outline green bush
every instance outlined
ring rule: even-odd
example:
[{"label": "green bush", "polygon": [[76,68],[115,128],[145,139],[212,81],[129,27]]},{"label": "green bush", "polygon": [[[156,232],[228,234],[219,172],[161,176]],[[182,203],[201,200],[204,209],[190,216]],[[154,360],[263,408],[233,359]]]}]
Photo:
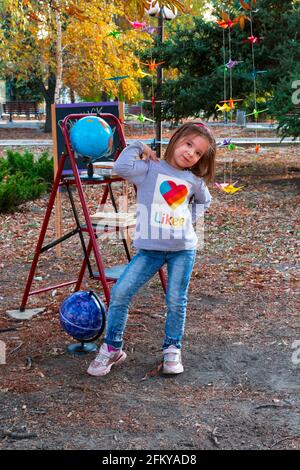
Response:
[{"label": "green bush", "polygon": [[53,180],[53,162],[45,151],[35,162],[34,155],[27,151],[21,154],[19,152],[7,151],[7,158],[0,158],[0,212],[6,212],[16,210],[17,206],[22,203],[29,200],[33,200],[37,198],[49,188]]}]

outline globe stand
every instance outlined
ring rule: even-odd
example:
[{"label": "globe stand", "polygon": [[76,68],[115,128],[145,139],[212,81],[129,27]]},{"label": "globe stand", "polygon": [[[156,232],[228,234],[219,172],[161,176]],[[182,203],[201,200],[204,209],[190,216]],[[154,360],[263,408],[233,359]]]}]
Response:
[{"label": "globe stand", "polygon": [[80,177],[81,180],[94,180],[98,181],[100,180],[104,180],[104,178],[103,176],[94,174],[94,170],[92,161],[90,158],[86,157],[84,157],[85,162],[87,159],[87,174],[81,174]]},{"label": "globe stand", "polygon": [[97,350],[97,345],[94,343],[80,342],[82,343],[78,343],[70,344],[67,348],[67,352],[72,355],[79,356],[83,356],[89,353],[98,351]]}]

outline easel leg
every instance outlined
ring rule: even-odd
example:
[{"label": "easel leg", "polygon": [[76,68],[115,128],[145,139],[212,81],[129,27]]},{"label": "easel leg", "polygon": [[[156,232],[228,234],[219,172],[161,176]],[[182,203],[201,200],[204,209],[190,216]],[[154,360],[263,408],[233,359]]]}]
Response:
[{"label": "easel leg", "polygon": [[[90,218],[80,178],[77,166],[73,158],[70,159],[73,174],[75,179],[79,197],[84,216],[87,229],[94,254],[99,274],[107,304],[109,306],[110,298],[110,292],[109,287],[107,282],[101,257],[95,234]],[[103,192],[105,193],[107,198],[107,190]]]},{"label": "easel leg", "polygon": [[25,309],[34,275],[38,261],[42,246],[46,232],[51,214],[58,189],[62,172],[64,167],[66,157],[64,154],[61,159],[52,190],[49,200],[45,216],[43,222],[39,237],[34,256],[31,266],[27,281],[22,300],[20,308],[20,311],[24,311]]},{"label": "easel leg", "polygon": [[77,282],[74,290],[77,291],[79,290],[81,285],[86,268],[87,264],[87,258],[88,260],[91,253],[92,247],[92,243],[90,239],[88,245],[86,252],[87,257],[84,257],[83,260],[81,268],[79,274]]},{"label": "easel leg", "polygon": [[161,281],[164,292],[166,294],[167,285],[166,280],[165,274],[162,268],[159,270],[159,274]]}]

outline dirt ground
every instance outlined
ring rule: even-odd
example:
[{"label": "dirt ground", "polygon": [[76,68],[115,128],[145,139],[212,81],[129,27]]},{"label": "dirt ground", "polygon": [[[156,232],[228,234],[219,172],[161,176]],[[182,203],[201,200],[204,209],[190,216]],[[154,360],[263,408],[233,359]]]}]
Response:
[{"label": "dirt ground", "polygon": [[[74,341],[59,326],[58,307],[72,288],[61,289],[31,297],[28,307],[45,307],[44,312],[35,316],[29,321],[15,321],[6,314],[7,309],[18,309],[49,196],[24,204],[15,214],[0,214],[1,271],[0,302],[0,339],[6,344],[6,364],[1,365],[0,406],[0,449],[170,449],[174,450],[223,449],[300,449],[300,327],[297,291],[299,284],[299,220],[300,184],[299,146],[263,150],[257,155],[253,148],[234,151],[233,178],[244,188],[233,195],[222,194],[214,185],[210,186],[213,202],[205,220],[205,247],[199,251],[190,287],[190,295],[183,348],[184,374],[168,378],[161,374],[160,365],[165,316],[164,295],[157,276],[136,297],[131,307],[125,338],[126,362],[103,378],[92,378],[85,373],[93,355],[74,357],[66,353],[66,346]],[[35,276],[34,288],[76,278],[80,266],[81,256],[79,241],[73,238],[63,243],[62,256],[58,258],[54,249],[43,255]],[[101,247],[106,265],[119,264],[124,255],[121,242],[115,240],[102,240]],[[63,218],[65,231],[74,226],[66,195],[63,194]],[[219,150],[217,181],[223,181],[224,161],[229,155],[228,150]],[[85,188],[91,211],[99,197],[100,187]],[[101,294],[99,284],[86,278],[82,289],[92,288]],[[47,242],[55,236],[54,220],[51,216],[47,238]],[[122,188],[118,185],[115,192],[120,194]]]}]

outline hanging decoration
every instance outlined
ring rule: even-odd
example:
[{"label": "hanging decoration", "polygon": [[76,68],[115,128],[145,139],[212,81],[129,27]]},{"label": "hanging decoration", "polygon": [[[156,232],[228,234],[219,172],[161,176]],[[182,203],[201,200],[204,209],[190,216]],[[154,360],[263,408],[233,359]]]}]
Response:
[{"label": "hanging decoration", "polygon": [[[224,112],[224,121],[227,125],[229,115],[230,127],[230,138],[225,138],[220,146],[227,147],[230,152],[234,151],[237,149],[236,145],[232,142],[233,132],[233,112],[237,102],[242,101],[241,99],[233,99],[233,89],[232,74],[234,68],[244,61],[236,60],[232,57],[231,36],[231,30],[234,26],[239,25],[241,29],[244,29],[245,23],[249,18],[243,13],[236,17],[231,19],[228,13],[221,11],[221,19],[217,20],[218,25],[223,29],[223,59],[224,93],[224,99],[218,102],[222,104],[216,104],[216,108],[218,112]],[[224,162],[224,179],[223,183],[216,183],[216,186],[222,191],[228,194],[233,194],[242,189],[242,187],[236,187],[232,180],[232,166],[233,158],[229,158],[228,160],[230,164],[229,172],[230,174],[228,183],[226,180],[226,159]],[[227,87],[228,73],[229,75],[229,98],[227,98]],[[226,46],[226,33],[228,40],[228,49]],[[228,56],[227,58],[226,50],[228,50]]]},{"label": "hanging decoration", "polygon": [[238,61],[230,59],[225,66],[229,69],[230,69],[243,62],[244,61]]},{"label": "hanging decoration", "polygon": [[140,121],[142,123],[146,122],[144,121],[155,122],[154,120],[147,117],[143,114],[142,113],[138,115],[132,114],[127,114],[127,116],[129,116],[135,119],[136,120]]},{"label": "hanging decoration", "polygon": [[218,109],[216,110],[220,112],[224,112],[226,113],[231,111],[231,110],[230,106],[226,103],[225,102],[222,106],[218,104],[217,104],[215,108]]},{"label": "hanging decoration", "polygon": [[143,72],[141,68],[138,68],[137,72],[136,73],[136,77],[141,79],[142,78],[146,77],[147,76],[151,76],[151,75],[145,72]]},{"label": "hanging decoration", "polygon": [[229,100],[224,100],[219,102],[224,103],[229,103],[228,106],[230,110],[230,111],[234,109],[235,107],[235,102],[242,101],[244,100],[240,99],[234,99],[230,98]]},{"label": "hanging decoration", "polygon": [[246,114],[247,118],[249,116],[255,115],[253,116],[257,119],[260,113],[262,113],[268,111],[268,108],[258,111],[256,108],[254,108],[252,113]]},{"label": "hanging decoration", "polygon": [[231,184],[225,183],[215,183],[215,184],[218,188],[219,189],[224,192],[228,194],[233,194],[242,189],[243,187],[244,186],[239,187],[235,187],[234,184],[236,184],[236,182]]},{"label": "hanging decoration", "polygon": [[106,37],[112,37],[116,39],[118,39],[122,33],[123,32],[116,30],[114,30],[112,31],[105,36]]},{"label": "hanging decoration", "polygon": [[104,79],[106,80],[115,81],[118,85],[119,81],[120,81],[127,78],[131,78],[130,77],[129,75],[125,75],[121,76],[117,76]]},{"label": "hanging decoration", "polygon": [[256,78],[257,78],[257,76],[261,74],[268,73],[268,71],[266,70],[254,70],[250,72],[249,75],[249,76],[251,79]]},{"label": "hanging decoration", "polygon": [[260,43],[262,38],[258,37],[259,36],[254,36],[252,33],[250,36],[243,40],[243,43],[245,43],[249,42],[251,45]]},{"label": "hanging decoration", "polygon": [[260,37],[254,35],[253,22],[253,8],[255,8],[257,4],[256,0],[250,0],[246,1],[244,0],[240,0],[241,7],[247,11],[249,15],[250,25],[250,35],[243,41],[251,43],[252,63],[252,69],[251,73],[253,81],[253,85],[254,107],[253,111],[245,116],[254,116],[255,121],[256,125],[255,128],[256,138],[255,153],[257,154],[260,152],[261,148],[258,142],[258,118],[260,113],[267,111],[267,109],[262,110],[258,110],[257,105],[257,85],[256,81],[258,74],[262,74],[268,71],[262,71],[256,70],[255,55],[255,50],[254,46],[260,43],[261,39]]},{"label": "hanging decoration", "polygon": [[133,21],[133,22],[129,20],[129,22],[134,29],[142,30],[142,29],[146,27],[146,22],[144,21],[145,22]]},{"label": "hanging decoration", "polygon": [[164,61],[163,61],[156,63],[156,59],[150,60],[150,61],[146,63],[142,62],[141,63],[149,68],[149,71],[153,74],[156,70],[157,67],[166,62]]}]

